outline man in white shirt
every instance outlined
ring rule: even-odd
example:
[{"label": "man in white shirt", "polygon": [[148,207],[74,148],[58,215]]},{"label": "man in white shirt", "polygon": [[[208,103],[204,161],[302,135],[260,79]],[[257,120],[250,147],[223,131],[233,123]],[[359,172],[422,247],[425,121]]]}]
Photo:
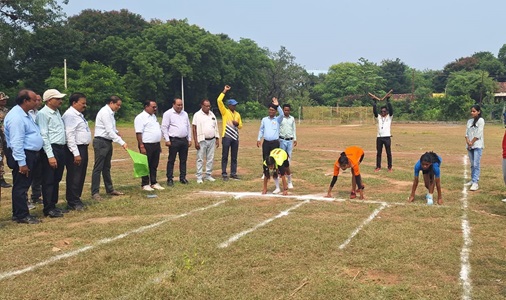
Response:
[{"label": "man in white shirt", "polygon": [[102,199],[99,193],[100,181],[100,176],[103,176],[105,188],[107,193],[114,196],[120,195],[124,195],[124,193],[116,190],[114,190],[110,171],[111,167],[111,162],[113,150],[112,146],[112,142],[115,142],[119,144],[127,151],[127,144],[121,137],[116,128],[116,122],[114,116],[115,112],[121,108],[122,100],[117,96],[113,95],[107,99],[107,103],[97,114],[95,124],[95,131],[93,143],[95,160],[92,175],[92,182],[91,187],[92,199],[100,201]]},{"label": "man in white shirt", "polygon": [[191,145],[191,127],[188,115],[183,109],[183,104],[182,99],[176,97],[173,101],[173,107],[165,112],[162,119],[162,133],[164,137],[166,146],[169,147],[169,152],[166,175],[167,177],[167,186],[174,186],[173,177],[173,173],[176,157],[179,153],[179,172],[180,170],[179,178],[181,184],[189,184],[188,180],[186,179],[188,150]]},{"label": "man in white shirt", "polygon": [[144,111],[137,115],[134,121],[134,125],[139,151],[147,156],[149,169],[149,176],[142,176],[141,183],[142,189],[146,191],[161,190],[165,189],[157,182],[157,171],[161,150],[160,142],[162,133],[161,128],[156,116],[157,108],[157,103],[152,100],[146,100],[144,103]]},{"label": "man in white shirt", "polygon": [[[393,118],[393,110],[392,106],[390,102],[390,95],[392,91],[391,91],[381,99],[371,94],[374,100],[373,105],[373,113],[378,122],[377,138],[376,143],[377,154],[376,159],[376,167],[375,172],[381,171],[382,149],[384,145],[387,156],[387,162],[388,172],[392,172],[392,164],[391,141],[391,126]],[[386,99],[386,106],[380,106],[380,111],[378,114],[377,107],[377,100],[381,100]]]},{"label": "man in white shirt", "polygon": [[83,210],[85,207],[81,199],[88,163],[88,146],[91,141],[91,132],[88,123],[83,114],[87,106],[86,96],[81,93],[73,93],[69,98],[70,106],[62,116],[65,127],[65,132],[67,141],[66,154],[66,167],[67,171],[66,178],[66,198],[69,209],[79,211]]},{"label": "man in white shirt", "polygon": [[207,98],[201,101],[201,109],[194,114],[192,122],[192,131],[195,141],[195,147],[197,151],[196,171],[197,183],[203,183],[202,170],[203,172],[203,160],[205,155],[206,161],[206,177],[203,179],[212,182],[216,180],[211,176],[212,174],[214,156],[215,148],[219,147],[219,135],[217,121],[214,113],[210,110],[211,106],[210,102]]}]

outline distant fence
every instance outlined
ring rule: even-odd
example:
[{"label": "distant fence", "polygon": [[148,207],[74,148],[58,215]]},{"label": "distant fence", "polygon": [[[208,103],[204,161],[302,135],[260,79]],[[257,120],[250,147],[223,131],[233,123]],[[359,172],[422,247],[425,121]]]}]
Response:
[{"label": "distant fence", "polygon": [[317,106],[304,106],[302,109],[302,117],[300,121],[310,123],[317,123],[340,124],[373,124],[375,120],[373,113],[372,107],[339,107]]}]

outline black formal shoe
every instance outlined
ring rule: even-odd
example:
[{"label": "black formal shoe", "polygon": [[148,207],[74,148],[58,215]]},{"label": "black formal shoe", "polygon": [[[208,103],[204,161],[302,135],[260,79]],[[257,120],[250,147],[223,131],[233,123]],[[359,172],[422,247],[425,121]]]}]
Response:
[{"label": "black formal shoe", "polygon": [[239,176],[237,175],[231,175],[230,177],[231,179],[240,180]]},{"label": "black formal shoe", "polygon": [[11,188],[12,186],[12,185],[6,182],[5,179],[1,178],[3,179],[0,179],[0,187],[5,188]]},{"label": "black formal shoe", "polygon": [[55,210],[57,210],[64,214],[69,212],[69,209],[65,208],[55,208]]},{"label": "black formal shoe", "polygon": [[188,180],[184,178],[182,179],[180,179],[180,183],[183,184],[189,184]]},{"label": "black formal shoe", "polygon": [[56,209],[52,209],[54,210],[50,210],[48,213],[44,213],[44,216],[52,218],[56,218],[63,217],[63,213],[60,210]]},{"label": "black formal shoe", "polygon": [[174,183],[172,179],[168,179],[167,181],[167,185],[171,187],[175,184]]},{"label": "black formal shoe", "polygon": [[31,224],[37,224],[41,222],[39,219],[34,216],[30,215],[27,216],[21,219],[18,219],[14,220],[18,223]]},{"label": "black formal shoe", "polygon": [[78,204],[74,205],[71,205],[73,206],[69,205],[67,206],[68,210],[81,211],[85,210],[85,206],[82,204]]}]

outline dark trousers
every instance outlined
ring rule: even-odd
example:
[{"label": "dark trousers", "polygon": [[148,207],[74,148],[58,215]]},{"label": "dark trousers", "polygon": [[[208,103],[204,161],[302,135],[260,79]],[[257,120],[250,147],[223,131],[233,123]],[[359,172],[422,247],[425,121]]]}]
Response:
[{"label": "dark trousers", "polygon": [[170,137],[171,145],[169,148],[169,152],[166,175],[168,180],[173,180],[173,171],[177,154],[179,154],[179,169],[180,173],[179,176],[180,180],[182,179],[186,179],[186,169],[188,153],[188,149],[189,147],[187,138],[174,138]]},{"label": "dark trousers", "polygon": [[[14,159],[12,155],[12,150],[7,147],[5,152],[8,166],[12,169],[13,182],[12,193],[12,206],[13,218],[20,219],[27,217],[29,215],[29,211],[27,203],[27,193],[30,186],[32,182],[33,176],[32,172],[30,171],[27,176],[19,173],[19,165]],[[25,150],[26,162],[27,167],[31,170],[35,169],[39,161],[39,152],[35,151]]]},{"label": "dark trousers", "polygon": [[221,162],[222,172],[222,176],[227,176],[227,168],[229,151],[230,151],[231,159],[231,170],[230,175],[233,176],[237,175],[237,160],[238,154],[239,140],[235,140],[231,138],[227,137],[223,137],[222,142],[222,158]]},{"label": "dark trousers", "polygon": [[81,157],[81,161],[80,165],[74,164],[74,156],[72,152],[65,146],[66,162],[66,167],[67,171],[66,176],[66,199],[69,206],[74,207],[77,205],[83,205],[81,198],[85,180],[88,163],[88,145],[77,145]]},{"label": "dark trousers", "polygon": [[110,171],[111,169],[111,162],[113,150],[112,141],[101,138],[96,137],[93,139],[94,155],[94,165],[92,173],[91,194],[93,195],[99,193],[101,174],[103,178],[106,191],[108,194],[114,190]]},{"label": "dark trousers", "polygon": [[42,198],[42,165],[40,162],[33,168],[35,169],[31,169],[31,173],[33,174],[33,179],[31,185],[31,198],[32,202],[34,202]]},{"label": "dark trousers", "polygon": [[148,161],[149,171],[150,172],[149,176],[143,176],[141,180],[141,186],[148,185],[152,185],[157,183],[157,168],[158,168],[161,151],[161,147],[159,142],[157,143],[144,143],[145,148]]},{"label": "dark trousers", "polygon": [[377,168],[381,168],[382,153],[383,144],[385,147],[385,151],[386,149],[388,168],[392,168],[392,164],[391,143],[391,137],[377,137],[376,144],[377,153],[376,162],[376,166]]},{"label": "dark trousers", "polygon": [[280,144],[279,139],[278,139],[270,141],[264,140],[262,144],[262,154],[263,160],[265,160],[269,157],[270,153],[273,149],[281,147],[280,146]]},{"label": "dark trousers", "polygon": [[57,167],[53,168],[49,165],[48,158],[45,152],[41,151],[40,159],[41,159],[42,168],[41,172],[42,176],[42,185],[43,209],[44,215],[55,208],[58,201],[59,195],[59,184],[63,176],[65,165],[65,145],[51,145],[54,157],[57,162]]}]

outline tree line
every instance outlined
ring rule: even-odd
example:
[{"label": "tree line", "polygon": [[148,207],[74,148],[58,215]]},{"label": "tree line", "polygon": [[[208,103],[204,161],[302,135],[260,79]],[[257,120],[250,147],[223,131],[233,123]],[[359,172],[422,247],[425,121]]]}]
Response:
[{"label": "tree line", "polygon": [[[0,89],[13,97],[20,88],[26,87],[41,93],[48,88],[55,88],[68,93],[79,91],[87,94],[89,105],[87,115],[93,118],[107,97],[113,94],[120,96],[124,104],[119,117],[130,119],[140,111],[143,100],[152,99],[158,102],[162,111],[169,108],[174,97],[181,97],[181,80],[184,82],[185,109],[190,112],[198,111],[201,99],[208,98],[213,104],[225,83],[233,87],[229,96],[241,102],[237,109],[247,118],[257,118],[265,115],[265,107],[274,95],[295,107],[316,105],[339,106],[362,106],[372,104],[367,92],[381,95],[392,89],[398,94],[409,95],[394,103],[397,118],[413,120],[459,120],[467,118],[469,106],[476,102],[484,105],[489,117],[498,118],[504,105],[493,101],[498,82],[506,81],[506,44],[500,48],[497,57],[489,52],[478,52],[448,63],[442,70],[417,70],[408,66],[399,59],[382,61],[378,65],[362,57],[358,62],[346,62],[332,65],[326,74],[311,74],[296,62],[296,58],[284,46],[275,52],[262,47],[250,39],[233,40],[225,34],[213,34],[185,20],[172,19],[165,21],[155,19],[147,21],[139,15],[126,10],[104,12],[90,9],[68,18],[62,10],[67,1],[62,2],[63,8],[56,0],[46,0],[33,2],[0,0]],[[63,60],[67,63],[67,89],[64,88]],[[433,93],[445,93],[440,97],[432,97]]]}]

